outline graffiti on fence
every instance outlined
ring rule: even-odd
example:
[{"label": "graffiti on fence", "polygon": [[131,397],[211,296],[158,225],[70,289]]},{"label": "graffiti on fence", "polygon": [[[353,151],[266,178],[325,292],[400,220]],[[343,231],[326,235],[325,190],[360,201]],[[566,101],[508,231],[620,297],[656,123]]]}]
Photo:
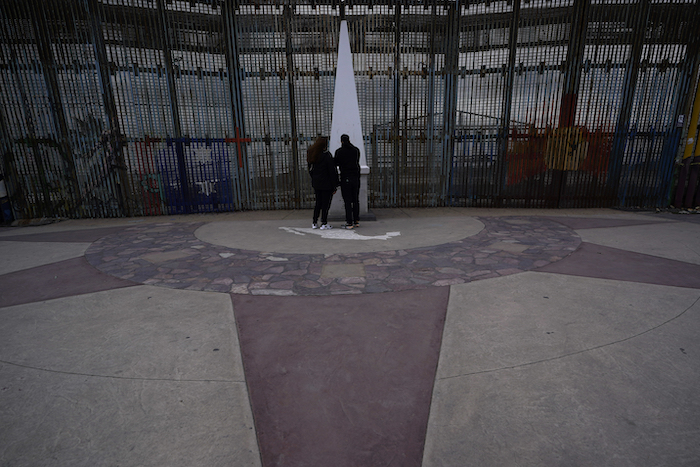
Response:
[{"label": "graffiti on fence", "polygon": [[541,174],[548,170],[569,171],[580,171],[599,176],[605,174],[608,169],[613,136],[611,132],[601,130],[591,131],[584,127],[567,127],[539,130],[531,125],[527,133],[519,133],[514,129],[512,133],[512,146],[508,154],[507,186],[512,186]]}]

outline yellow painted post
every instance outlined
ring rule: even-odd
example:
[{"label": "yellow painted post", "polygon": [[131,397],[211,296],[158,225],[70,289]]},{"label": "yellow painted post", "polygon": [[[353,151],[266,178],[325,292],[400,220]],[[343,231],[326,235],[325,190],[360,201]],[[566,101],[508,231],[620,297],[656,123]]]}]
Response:
[{"label": "yellow painted post", "polygon": [[[700,81],[696,85],[696,90],[690,122],[688,127],[688,131],[680,171],[678,175],[674,204],[677,207],[681,207],[684,203],[684,197],[686,189],[686,182],[690,171],[691,159],[693,155],[693,149],[697,140],[698,122],[700,115]],[[696,156],[700,153],[700,145],[697,145]],[[688,187],[688,190],[692,190],[692,187]]]},{"label": "yellow painted post", "polygon": [[[700,144],[698,144],[698,139],[700,139],[700,133],[698,130],[698,121],[700,113],[700,82],[699,80],[696,91],[696,94],[691,122],[688,133],[691,134],[691,132],[695,134],[695,150],[694,157],[691,161],[690,177],[688,191],[685,204],[689,207],[700,205],[700,190],[697,190],[698,192],[695,197],[695,201],[693,204],[692,195],[693,187],[697,187],[698,179],[698,174],[700,162]],[[686,144],[686,152],[688,152],[692,145]],[[686,156],[684,152],[684,159]]]}]

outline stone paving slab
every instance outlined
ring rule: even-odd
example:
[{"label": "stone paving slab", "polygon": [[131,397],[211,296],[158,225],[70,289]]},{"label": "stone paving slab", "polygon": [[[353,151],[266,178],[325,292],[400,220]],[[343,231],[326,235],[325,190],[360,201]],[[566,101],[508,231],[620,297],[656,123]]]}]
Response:
[{"label": "stone paving slab", "polygon": [[490,280],[487,288],[477,284],[462,284],[452,287],[444,335],[438,378],[445,379],[510,368],[545,361],[626,340],[649,331],[681,315],[696,303],[700,295],[700,290],[536,272],[526,273]]},{"label": "stone paving slab", "polygon": [[260,460],[246,385],[231,300],[228,295],[165,289],[160,287],[137,286],[0,308],[0,464],[16,467],[51,466],[169,466],[178,467],[231,465],[240,466],[260,466]]},{"label": "stone paving slab", "polygon": [[145,467],[238,466],[245,467],[261,467],[245,382],[224,383],[110,379],[29,370],[0,362],[1,397],[0,402],[0,465],[15,467],[59,466],[74,467],[112,466]]},{"label": "stone paving slab", "polygon": [[528,272],[491,281],[484,291],[475,283],[452,287],[422,467],[481,466],[593,466],[640,467],[700,465],[700,450],[697,440],[700,411],[696,388],[700,380],[697,338],[700,320],[700,290]]},{"label": "stone paving slab", "polygon": [[[92,244],[86,254],[87,260],[102,272],[134,282],[173,288],[259,295],[322,295],[372,293],[418,289],[434,286],[445,286],[519,273],[558,261],[575,251],[581,241],[574,231],[555,221],[536,217],[508,217],[504,218],[479,218],[485,227],[477,234],[452,242],[426,247],[347,254],[294,254],[237,249],[211,244],[200,240],[195,234],[201,223],[176,223],[131,227],[117,234],[109,235]],[[332,266],[362,265],[344,273],[330,273]]]},{"label": "stone paving slab", "polygon": [[74,258],[82,257],[90,245],[88,242],[70,243],[62,243],[61,248],[57,248],[52,242],[40,242],[6,241],[0,239],[0,275],[66,260]]},{"label": "stone paving slab", "polygon": [[231,301],[228,295],[168,289],[140,285],[132,287],[98,292],[15,306],[0,308],[0,354],[5,360],[28,367],[66,373],[106,377],[152,380],[243,382],[244,377]]}]

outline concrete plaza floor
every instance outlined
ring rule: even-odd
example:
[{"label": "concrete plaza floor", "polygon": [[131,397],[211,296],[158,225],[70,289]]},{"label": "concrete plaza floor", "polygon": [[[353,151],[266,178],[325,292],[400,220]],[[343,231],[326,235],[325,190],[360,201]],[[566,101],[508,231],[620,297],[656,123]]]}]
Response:
[{"label": "concrete plaza floor", "polygon": [[700,457],[700,216],[606,210],[506,210],[444,208],[374,210],[377,221],[365,222],[355,231],[311,229],[310,211],[280,211],[97,220],[69,220],[42,226],[0,228],[0,466],[31,466],[698,466]]}]

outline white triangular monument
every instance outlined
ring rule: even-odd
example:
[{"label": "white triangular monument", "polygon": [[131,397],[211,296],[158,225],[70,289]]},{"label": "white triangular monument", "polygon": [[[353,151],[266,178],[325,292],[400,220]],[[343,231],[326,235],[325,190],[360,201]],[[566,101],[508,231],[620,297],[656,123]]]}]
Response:
[{"label": "white triangular monument", "polygon": [[[359,197],[361,219],[368,217],[368,200],[367,185],[369,170],[366,159],[365,147],[360,119],[359,109],[347,22],[343,19],[340,26],[340,33],[338,49],[338,55],[335,84],[331,131],[329,145],[329,151],[334,155],[336,150],[341,146],[340,136],[344,134],[348,135],[351,143],[359,149],[360,155],[361,183]],[[341,191],[339,190],[333,198],[329,214],[329,218],[345,220],[345,211]]]}]

